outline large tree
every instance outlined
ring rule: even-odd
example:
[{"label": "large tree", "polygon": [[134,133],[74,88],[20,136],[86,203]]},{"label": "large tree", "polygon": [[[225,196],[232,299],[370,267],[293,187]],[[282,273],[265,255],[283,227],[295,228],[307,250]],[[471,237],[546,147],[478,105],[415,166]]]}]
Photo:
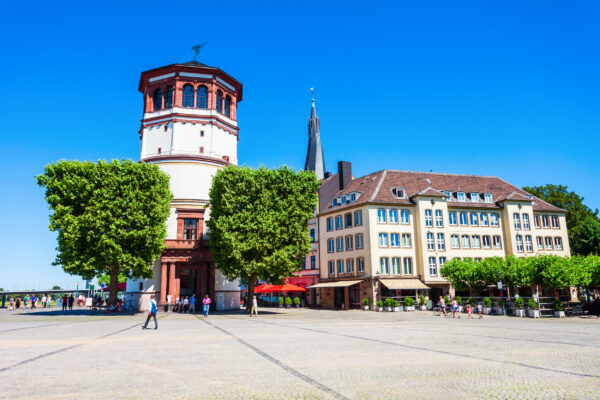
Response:
[{"label": "large tree", "polygon": [[36,177],[39,186],[46,187],[46,199],[52,212],[50,219],[50,230],[58,232],[58,253],[52,265],[60,265],[67,273],[89,279],[106,274],[110,276],[109,300],[113,304],[117,299],[118,280],[120,274],[132,278],[152,278],[152,263],[162,252],[166,235],[166,221],[172,196],[169,190],[169,177],[155,165],[129,161],[95,162],[63,161],[46,166],[45,173]]},{"label": "large tree", "polygon": [[209,228],[210,248],[217,268],[230,279],[240,278],[248,283],[248,301],[253,297],[255,281],[261,279],[272,283],[280,281],[283,277],[290,276],[301,267],[303,256],[309,253],[311,248],[307,222],[313,215],[318,199],[317,192],[319,183],[314,173],[302,171],[298,172],[288,168],[270,169],[262,167],[255,170],[247,167],[227,166],[215,175],[210,192],[211,214],[207,223]]},{"label": "large tree", "polygon": [[544,186],[523,187],[524,190],[553,205],[567,210],[566,218],[568,229],[569,240],[572,253],[581,255],[596,254],[600,254],[600,220],[598,216],[598,210],[592,210],[583,203],[584,198],[573,192],[568,191],[567,186],[549,184]]}]

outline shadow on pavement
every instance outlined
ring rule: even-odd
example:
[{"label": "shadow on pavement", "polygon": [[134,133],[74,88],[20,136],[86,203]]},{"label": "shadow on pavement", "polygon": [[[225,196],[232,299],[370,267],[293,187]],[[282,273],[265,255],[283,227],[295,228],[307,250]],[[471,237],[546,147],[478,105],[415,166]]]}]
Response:
[{"label": "shadow on pavement", "polygon": [[42,316],[46,317],[51,316],[96,316],[100,315],[109,316],[114,316],[133,315],[140,314],[137,312],[108,312],[101,310],[75,309],[71,311],[54,310],[26,311],[15,311],[13,315],[28,316]]}]

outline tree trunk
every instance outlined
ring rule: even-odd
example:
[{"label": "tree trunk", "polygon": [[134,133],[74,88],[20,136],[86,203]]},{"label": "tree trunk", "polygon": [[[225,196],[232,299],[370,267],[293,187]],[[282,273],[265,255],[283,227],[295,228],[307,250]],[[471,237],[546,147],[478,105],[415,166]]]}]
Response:
[{"label": "tree trunk", "polygon": [[114,305],[117,303],[118,289],[118,282],[119,278],[118,273],[119,272],[117,267],[112,267],[110,273],[109,294],[109,298],[108,302],[110,305]]},{"label": "tree trunk", "polygon": [[248,281],[248,295],[246,301],[246,313],[247,313],[251,312],[252,302],[252,301],[254,294],[254,290],[256,277],[252,275]]}]

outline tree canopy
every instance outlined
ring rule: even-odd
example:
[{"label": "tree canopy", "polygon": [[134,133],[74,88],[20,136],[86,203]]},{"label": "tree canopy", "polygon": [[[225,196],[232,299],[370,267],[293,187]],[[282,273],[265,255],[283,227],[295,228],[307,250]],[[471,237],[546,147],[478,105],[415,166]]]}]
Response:
[{"label": "tree canopy", "polygon": [[317,192],[319,183],[314,173],[302,171],[298,172],[286,167],[277,169],[259,168],[255,170],[247,167],[227,166],[215,175],[210,192],[211,212],[208,223],[211,252],[217,268],[230,279],[240,278],[249,284],[249,300],[252,296],[255,280],[260,279],[274,283],[298,270],[302,263],[302,258],[311,250],[308,232],[308,221],[313,215],[318,199]]},{"label": "tree canopy", "polygon": [[169,177],[155,165],[122,160],[92,162],[63,161],[45,166],[45,173],[36,177],[38,185],[46,188],[46,199],[52,212],[50,219],[50,230],[58,233],[58,253],[52,265],[60,265],[66,273],[89,279],[106,274],[110,275],[110,301],[114,303],[117,298],[117,286],[119,274],[129,277],[141,277],[148,278],[152,276],[152,263],[162,252],[166,235],[166,220],[170,212],[169,207],[172,196],[169,190]]},{"label": "tree canopy", "polygon": [[566,218],[570,245],[573,254],[585,255],[592,254],[600,255],[600,220],[598,216],[599,211],[591,209],[583,203],[584,198],[573,192],[568,191],[567,186],[549,184],[544,186],[523,187],[524,190],[553,205],[567,210]]}]

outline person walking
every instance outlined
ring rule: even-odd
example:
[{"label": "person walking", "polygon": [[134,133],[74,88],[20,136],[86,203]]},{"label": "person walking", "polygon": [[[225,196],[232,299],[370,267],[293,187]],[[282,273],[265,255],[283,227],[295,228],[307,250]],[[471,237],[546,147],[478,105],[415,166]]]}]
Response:
[{"label": "person walking", "polygon": [[42,298],[42,308],[46,308],[47,301],[47,297],[45,294]]},{"label": "person walking", "polygon": [[16,308],[17,310],[20,309],[21,304],[21,300],[20,297],[17,297],[15,301]]},{"label": "person walking", "polygon": [[453,298],[452,303],[452,317],[455,318],[455,315],[458,313],[458,318],[460,318],[460,312],[459,314],[458,312],[459,308],[458,301],[457,303],[456,298]]},{"label": "person walking", "polygon": [[195,298],[195,294],[193,294],[190,299],[190,307],[191,313],[195,314],[195,304],[196,300]]},{"label": "person walking", "polygon": [[10,310],[15,311],[14,300],[15,299],[11,296],[9,299],[9,305],[8,310],[10,311],[12,311]]},{"label": "person walking", "polygon": [[250,316],[251,318],[254,313],[257,317],[258,315],[258,307],[257,300],[256,296],[253,296],[252,302],[252,306]]},{"label": "person walking", "polygon": [[482,306],[481,302],[478,302],[477,306],[478,318],[478,319],[482,319]]},{"label": "person walking", "polygon": [[145,323],[142,327],[142,329],[147,329],[147,326],[151,318],[155,319],[154,320],[155,326],[155,331],[158,327],[156,315],[157,313],[157,306],[154,295],[150,295],[149,309],[149,313],[147,317],[147,319]]},{"label": "person walking", "polygon": [[207,293],[202,301],[203,305],[203,314],[205,318],[208,317],[210,304],[211,304],[211,300],[208,294]]},{"label": "person walking", "polygon": [[442,296],[439,297],[438,306],[439,307],[441,314],[442,312],[445,317],[447,316],[446,311],[446,306],[445,301]]},{"label": "person walking", "polygon": [[67,298],[66,294],[62,296],[61,301],[62,306],[62,310],[65,311],[67,310]]},{"label": "person walking", "polygon": [[37,296],[34,294],[33,293],[31,300],[31,309],[35,309],[36,308],[36,304],[38,300]]},{"label": "person walking", "polygon": [[75,301],[74,296],[72,293],[71,295],[68,299],[68,303],[69,311],[72,311],[74,302]]},{"label": "person walking", "polygon": [[28,298],[30,297],[26,294],[23,300],[24,306],[25,311],[27,308],[28,303],[30,298]]},{"label": "person walking", "polygon": [[472,307],[470,303],[468,303],[467,306],[468,319],[472,319]]},{"label": "person walking", "polygon": [[180,298],[177,296],[175,300],[175,307],[173,311],[175,312],[179,312],[180,308]]},{"label": "person walking", "polygon": [[189,311],[189,298],[187,295],[183,301],[183,312],[186,313]]}]

